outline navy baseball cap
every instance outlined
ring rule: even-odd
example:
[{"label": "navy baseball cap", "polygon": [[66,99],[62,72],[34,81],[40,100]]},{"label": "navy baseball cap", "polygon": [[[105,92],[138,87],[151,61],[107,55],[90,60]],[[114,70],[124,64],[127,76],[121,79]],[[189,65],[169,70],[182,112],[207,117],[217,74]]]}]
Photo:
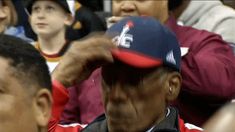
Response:
[{"label": "navy baseball cap", "polygon": [[[68,1],[66,0],[50,0],[54,2],[55,2],[61,6],[66,12],[71,13],[72,13],[69,7]],[[29,0],[26,4],[26,8],[29,13],[31,14],[33,3],[34,5],[34,2],[38,1],[36,0]]]},{"label": "navy baseball cap", "polygon": [[149,68],[161,66],[161,65],[173,68],[177,71],[180,71],[181,52],[180,50],[179,43],[174,33],[171,32],[168,28],[163,25],[153,17],[146,17],[148,16],[139,17],[133,16],[135,17],[128,17],[111,26],[106,32],[107,35],[112,37],[113,42],[119,47],[116,49],[111,51],[114,58],[119,60],[129,65],[139,68]]}]

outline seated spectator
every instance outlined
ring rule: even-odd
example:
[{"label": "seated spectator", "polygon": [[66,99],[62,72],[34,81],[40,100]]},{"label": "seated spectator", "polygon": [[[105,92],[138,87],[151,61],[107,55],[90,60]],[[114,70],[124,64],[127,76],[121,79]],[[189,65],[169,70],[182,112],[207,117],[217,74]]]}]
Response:
[{"label": "seated spectator", "polygon": [[234,90],[235,82],[235,60],[234,55],[231,48],[227,43],[222,40],[220,36],[213,33],[202,30],[198,30],[191,27],[177,25],[175,18],[168,12],[168,0],[112,0],[112,14],[113,12],[112,22],[117,21],[124,17],[129,16],[136,16],[145,15],[152,16],[158,20],[163,23],[168,27],[175,33],[181,47],[182,51],[182,62],[181,69],[182,81],[182,85],[180,93],[174,104],[178,109],[180,114],[183,119],[198,126],[200,126],[219,108],[234,97],[235,93],[235,88]]},{"label": "seated spectator", "polygon": [[28,11],[30,14],[30,23],[33,30],[37,35],[38,40],[39,41],[35,42],[35,46],[47,60],[48,65],[50,70],[50,72],[52,72],[58,63],[59,60],[61,56],[65,53],[67,49],[70,45],[70,42],[66,41],[65,37],[66,27],[72,24],[73,18],[70,10],[67,3],[66,4],[66,0],[55,1],[45,0],[47,1],[32,0],[28,3],[27,7]]},{"label": "seated spectator", "polygon": [[52,97],[50,93],[51,89],[51,80],[48,68],[42,56],[37,52],[33,46],[29,44],[18,38],[12,36],[4,35],[0,35],[0,97],[1,95],[0,104],[0,131],[3,132],[47,132],[47,126],[51,115],[51,111]]},{"label": "seated spectator", "polygon": [[[235,10],[227,6],[223,5],[223,4],[220,0],[206,1],[183,0],[182,0],[170,0],[169,4],[169,8],[177,18],[179,23],[186,26],[191,26],[198,29],[201,29],[216,33],[221,35],[224,40],[230,44],[231,44],[235,51],[235,36],[234,38],[235,30],[235,24],[234,26],[235,20]],[[177,1],[179,5],[177,5],[173,2]]]},{"label": "seated spectator", "polygon": [[209,119],[204,126],[204,131],[207,132],[234,132],[235,128],[234,121],[235,123],[235,103],[233,102],[231,103],[229,103],[224,106]]},{"label": "seated spectator", "polygon": [[[153,132],[161,131],[168,132],[176,131],[183,132],[200,132],[202,129],[190,124],[185,124],[184,122],[179,116],[176,109],[167,105],[178,96],[181,87],[180,62],[181,58],[179,45],[176,36],[167,28],[162,25],[152,17],[131,17],[123,20],[114,25],[106,32],[108,36],[113,38],[112,40],[117,46],[116,48],[110,40],[101,36],[93,36],[93,37],[80,42],[80,44],[72,45],[71,47],[61,60],[58,66],[52,74],[53,79],[67,87],[72,85],[75,82],[80,82],[89,76],[95,68],[102,66],[102,89],[105,111],[105,115],[103,114],[83,130],[85,132],[92,132],[96,131],[101,132],[132,132],[150,131]],[[141,35],[145,33],[145,37]]]},{"label": "seated spectator", "polygon": [[14,3],[13,5],[12,0],[1,0],[0,3],[0,33],[8,34],[14,36],[18,37],[25,40],[29,42],[33,42],[31,41],[33,40],[25,36],[25,31],[23,27],[24,26],[18,25],[17,26],[18,22],[18,16],[16,11],[15,8]]}]

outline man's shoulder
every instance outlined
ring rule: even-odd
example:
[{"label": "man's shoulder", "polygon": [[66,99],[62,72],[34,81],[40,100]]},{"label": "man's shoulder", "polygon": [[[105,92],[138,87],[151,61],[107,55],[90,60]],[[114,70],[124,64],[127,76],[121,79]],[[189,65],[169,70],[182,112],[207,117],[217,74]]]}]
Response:
[{"label": "man's shoulder", "polygon": [[222,38],[221,36],[211,32],[205,31],[207,30],[202,30],[196,29],[192,27],[186,26],[178,26],[177,31],[175,32],[177,36],[179,41],[180,41],[181,46],[191,47],[192,45],[196,45],[200,47],[206,44],[211,43],[217,42],[222,44],[226,44],[226,42],[222,40]]},{"label": "man's shoulder", "polygon": [[193,28],[194,27],[186,26],[182,26],[178,24],[177,24],[176,20],[172,17],[170,17],[166,23],[166,26],[170,28],[176,35],[180,43],[180,46],[187,47],[191,47],[192,45],[193,44],[198,46],[204,42],[208,42],[207,43],[211,41],[217,40],[221,41],[223,39],[220,36],[214,33],[209,32],[205,30],[201,30]]},{"label": "man's shoulder", "polygon": [[189,38],[199,38],[201,40],[205,39],[212,36],[216,37],[220,36],[216,34],[208,31],[194,28],[190,26],[179,26],[178,31],[183,35],[187,37],[192,36]]},{"label": "man's shoulder", "polygon": [[84,128],[82,132],[98,132],[96,131],[103,132],[107,132],[107,126],[105,114],[103,114],[98,117],[85,128]]}]

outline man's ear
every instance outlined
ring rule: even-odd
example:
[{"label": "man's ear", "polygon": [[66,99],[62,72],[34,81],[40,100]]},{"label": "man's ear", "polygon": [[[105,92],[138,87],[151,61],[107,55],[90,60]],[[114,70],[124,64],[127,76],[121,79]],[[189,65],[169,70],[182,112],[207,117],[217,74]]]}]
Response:
[{"label": "man's ear", "polygon": [[51,116],[52,100],[52,96],[50,92],[46,89],[42,89],[38,91],[35,96],[34,101],[34,105],[33,103],[35,115],[37,123],[38,126],[43,128],[48,126],[48,122]]},{"label": "man's ear", "polygon": [[171,72],[173,73],[169,73],[167,77],[168,82],[167,80],[166,91],[166,98],[167,102],[169,102],[175,100],[177,98],[180,91],[182,80],[181,75],[177,72]]},{"label": "man's ear", "polygon": [[65,25],[69,26],[72,25],[73,21],[74,23],[74,16],[73,18],[72,14],[68,14],[66,17],[65,22],[64,21]]}]

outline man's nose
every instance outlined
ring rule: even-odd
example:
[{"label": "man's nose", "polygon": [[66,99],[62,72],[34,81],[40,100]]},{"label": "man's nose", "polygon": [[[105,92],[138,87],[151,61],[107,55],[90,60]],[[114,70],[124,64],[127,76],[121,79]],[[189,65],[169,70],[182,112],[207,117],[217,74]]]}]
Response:
[{"label": "man's nose", "polygon": [[127,98],[127,94],[124,90],[124,86],[120,83],[115,83],[117,84],[114,84],[110,90],[110,96],[109,96],[112,101],[121,102],[126,100]]},{"label": "man's nose", "polygon": [[135,5],[135,1],[131,0],[126,0],[122,1],[123,3],[121,5],[121,10],[124,12],[131,12],[135,11],[136,7]]}]

